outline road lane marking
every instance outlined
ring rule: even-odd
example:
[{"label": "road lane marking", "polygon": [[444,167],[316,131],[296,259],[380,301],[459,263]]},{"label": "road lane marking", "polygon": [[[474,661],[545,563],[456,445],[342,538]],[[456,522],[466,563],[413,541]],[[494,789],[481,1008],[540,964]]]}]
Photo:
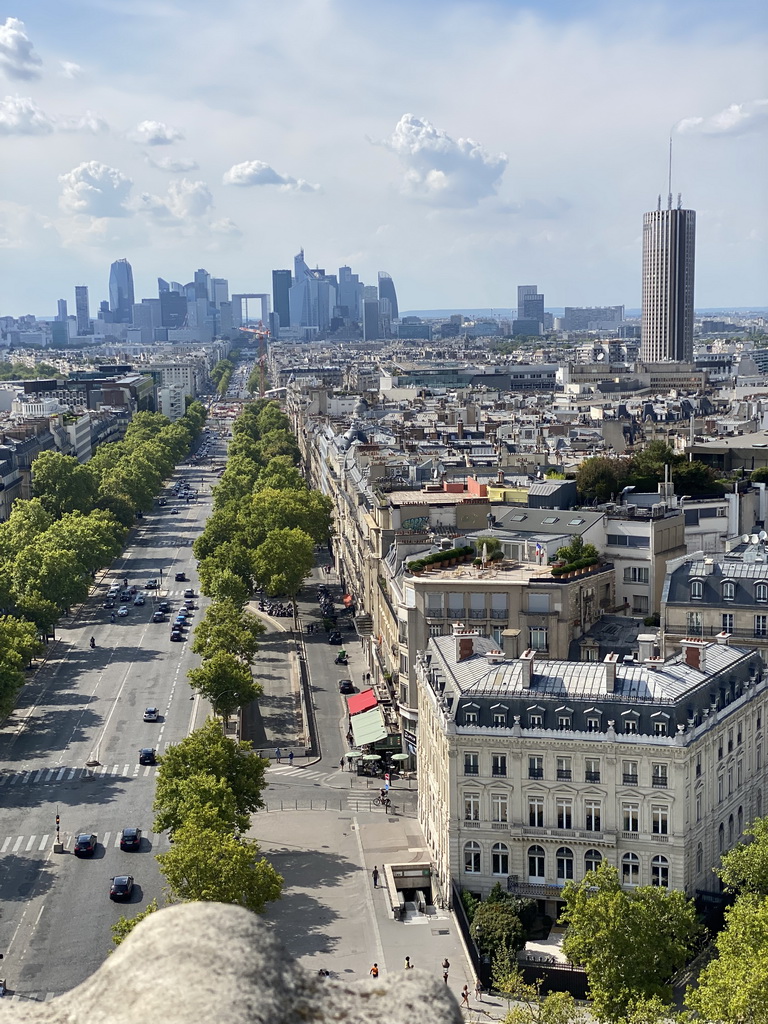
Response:
[{"label": "road lane marking", "polygon": [[107,775],[108,770],[108,766],[105,765],[101,767],[101,772],[99,773],[103,776]]},{"label": "road lane marking", "polygon": [[67,769],[63,766],[58,772],[56,777],[57,781],[61,781],[65,774]]},{"label": "road lane marking", "polygon": [[139,773],[140,766],[138,765],[134,768],[133,775],[134,779]]},{"label": "road lane marking", "polygon": [[109,843],[111,835],[111,831],[108,831],[104,833],[103,840],[103,844],[105,847],[109,845]]},{"label": "road lane marking", "polygon": [[127,764],[124,767],[123,772],[122,774],[126,776],[129,775],[130,771],[130,766],[131,765]]},{"label": "road lane marking", "polygon": [[46,780],[46,782],[50,781],[54,774],[55,770],[53,769],[49,769],[46,774],[45,782]]},{"label": "road lane marking", "polygon": [[68,777],[69,781],[70,780],[74,777],[77,770],[76,768],[71,768]]},{"label": "road lane marking", "polygon": [[121,839],[121,833],[117,833],[115,837],[115,839],[114,844],[115,848],[119,848]]},{"label": "road lane marking", "polygon": [[29,840],[25,848],[25,852],[29,852],[32,848],[37,838],[35,835],[32,835]]},{"label": "road lane marking", "polygon": [[117,775],[119,771],[119,765],[114,765],[112,771],[112,775]]},{"label": "road lane marking", "polygon": [[11,841],[11,837],[5,838],[5,840],[0,850],[0,854],[5,854]]},{"label": "road lane marking", "polygon": [[31,773],[30,777],[30,781],[35,782],[39,781],[39,779],[42,773],[42,769],[38,769]]},{"label": "road lane marking", "polygon": [[50,836],[45,834],[42,838],[37,851],[43,851],[48,844]]},{"label": "road lane marking", "polygon": [[19,836],[14,845],[12,851],[13,853],[17,853],[21,846],[24,838],[23,836]]},{"label": "road lane marking", "polygon": [[25,770],[22,774],[21,779],[22,785],[27,784],[29,780],[30,776],[28,772]]}]

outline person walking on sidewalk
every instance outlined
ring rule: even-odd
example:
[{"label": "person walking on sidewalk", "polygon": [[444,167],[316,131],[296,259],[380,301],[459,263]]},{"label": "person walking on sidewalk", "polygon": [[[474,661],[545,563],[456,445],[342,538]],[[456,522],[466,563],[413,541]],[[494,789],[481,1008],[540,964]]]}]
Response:
[{"label": "person walking on sidewalk", "polygon": [[444,958],[442,963],[443,977],[444,982],[447,986],[448,982],[450,964],[447,958]]},{"label": "person walking on sidewalk", "polygon": [[379,977],[379,969],[377,963],[373,963],[369,973],[374,979]]},{"label": "person walking on sidewalk", "polygon": [[375,864],[372,872],[372,876],[373,884],[374,888],[378,888],[378,883],[379,873],[378,869]]},{"label": "person walking on sidewalk", "polygon": [[481,981],[478,976],[475,983],[475,994],[477,1001],[482,1001],[483,986]]},{"label": "person walking on sidewalk", "polygon": [[461,1005],[466,1007],[468,1009],[470,1008],[469,999],[469,990],[467,985],[465,984],[461,992]]},{"label": "person walking on sidewalk", "polygon": [[282,753],[281,749],[278,745],[275,750],[275,755],[276,761],[279,765],[281,763]]},{"label": "person walking on sidewalk", "polygon": [[289,764],[292,766],[294,758],[294,754],[292,750],[288,752],[288,756]]},{"label": "person walking on sidewalk", "polygon": [[406,970],[413,969],[414,965],[411,963],[409,955],[405,957],[404,968]]}]

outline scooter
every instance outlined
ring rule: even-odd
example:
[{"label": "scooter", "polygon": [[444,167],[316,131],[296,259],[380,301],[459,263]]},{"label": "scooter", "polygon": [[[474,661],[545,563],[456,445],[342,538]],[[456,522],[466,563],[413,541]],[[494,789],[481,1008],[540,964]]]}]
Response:
[{"label": "scooter", "polygon": [[348,657],[345,651],[340,651],[337,655],[334,663],[337,665],[348,666]]},{"label": "scooter", "polygon": [[90,649],[94,649],[96,645],[94,636],[93,638],[92,636],[90,639]]}]

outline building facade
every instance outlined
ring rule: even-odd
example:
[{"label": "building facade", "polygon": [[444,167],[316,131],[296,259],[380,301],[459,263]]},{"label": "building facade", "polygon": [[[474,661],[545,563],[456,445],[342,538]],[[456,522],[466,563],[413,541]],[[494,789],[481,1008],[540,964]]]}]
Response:
[{"label": "building facade", "polygon": [[123,258],[113,262],[110,269],[109,286],[109,307],[114,323],[131,323],[131,315],[134,302],[134,286],[132,268],[127,259]]},{"label": "building facade", "polygon": [[693,355],[694,284],[696,211],[680,209],[659,209],[645,214],[643,224],[642,308],[641,327],[641,359],[646,362],[678,361],[691,363]]}]

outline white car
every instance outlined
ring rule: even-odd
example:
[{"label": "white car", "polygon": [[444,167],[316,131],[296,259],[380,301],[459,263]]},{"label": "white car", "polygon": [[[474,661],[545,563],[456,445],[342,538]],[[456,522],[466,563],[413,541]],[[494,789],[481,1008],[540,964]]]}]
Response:
[{"label": "white car", "polygon": [[117,611],[118,616],[122,617],[126,617],[129,613],[129,608],[125,605],[123,605],[118,608],[118,613]]}]

